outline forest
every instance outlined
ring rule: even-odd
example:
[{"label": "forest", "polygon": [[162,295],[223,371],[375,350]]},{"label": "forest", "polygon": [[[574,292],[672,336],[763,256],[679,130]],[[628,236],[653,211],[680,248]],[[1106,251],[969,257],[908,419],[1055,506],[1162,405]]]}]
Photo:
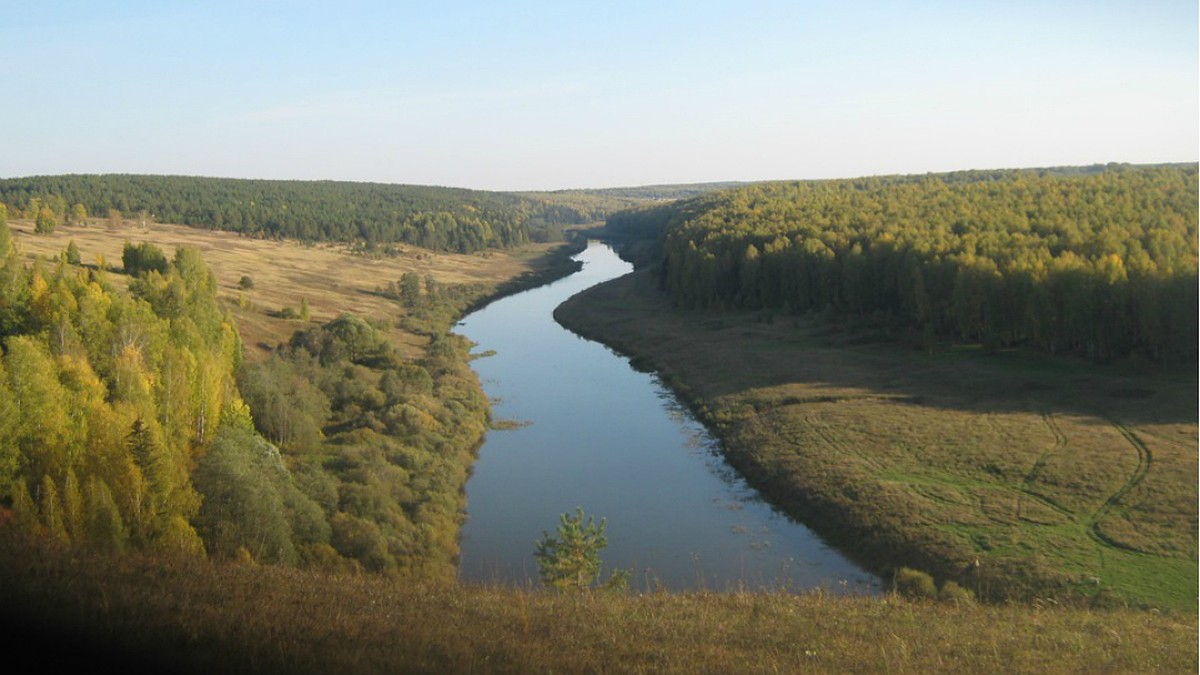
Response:
[{"label": "forest", "polygon": [[364,242],[369,246],[402,242],[435,250],[461,253],[515,246],[530,241],[560,241],[563,226],[600,222],[611,212],[632,206],[637,200],[582,191],[518,194],[435,187],[324,181],[249,180],[176,176],[123,175],[66,175],[0,179],[0,202],[8,204],[14,217],[22,216],[38,223],[39,230],[63,222],[82,222],[89,217],[174,223],[240,233],[248,236],[316,241]]},{"label": "forest", "polygon": [[[216,280],[196,250],[180,247],[170,259],[153,244],[126,245],[123,262],[129,290],[121,290],[104,267],[71,265],[66,251],[54,262],[21,263],[0,207],[0,340],[0,508],[23,530],[77,549],[275,563],[336,571],[366,570],[424,578],[453,579],[462,506],[461,489],[488,419],[487,403],[467,362],[468,345],[461,339],[433,329],[421,358],[403,359],[377,326],[351,314],[299,330],[266,361],[244,364],[238,328],[218,302]],[[465,294],[440,286],[434,291],[467,303],[482,291]]]},{"label": "forest", "polygon": [[871,317],[889,327],[913,331],[928,345],[939,339],[981,343],[988,350],[1017,347],[1104,360],[1136,353],[1156,361],[1196,361],[1197,352],[1197,165],[1155,166],[1113,165],[1064,170],[1014,170],[759,184],[611,215],[606,229],[618,235],[657,239],[661,286],[684,308],[744,308],[796,313],[825,312]]}]

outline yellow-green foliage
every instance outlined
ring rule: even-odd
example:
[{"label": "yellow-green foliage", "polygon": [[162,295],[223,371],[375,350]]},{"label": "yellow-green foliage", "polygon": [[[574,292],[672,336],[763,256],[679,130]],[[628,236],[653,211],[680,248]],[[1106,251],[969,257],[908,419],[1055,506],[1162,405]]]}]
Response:
[{"label": "yellow-green foliage", "polygon": [[831,311],[884,317],[901,325],[995,348],[1023,344],[1053,353],[1072,352],[1101,360],[1136,352],[1158,359],[1195,360],[1197,352],[1197,168],[1195,164],[1164,167],[1111,167],[1104,170],[967,172],[953,174],[762,184],[698,198],[660,212],[641,212],[614,219],[614,227],[628,229],[647,217],[665,226],[661,280],[678,304],[695,308],[770,308],[794,312]]},{"label": "yellow-green foliage", "polygon": [[24,269],[10,252],[0,276],[0,324],[5,351],[0,362],[0,407],[7,413],[0,427],[0,502],[11,507],[31,527],[61,541],[119,549],[131,546],[172,553],[194,554],[204,550],[193,526],[201,500],[191,481],[191,467],[207,448],[227,407],[238,403],[233,374],[241,353],[236,330],[217,308],[212,279],[196,251],[180,249],[166,275],[151,271],[124,293],[116,292],[103,273],[60,264],[48,271],[39,263]]},{"label": "yellow-green foliage", "polygon": [[458,530],[463,506],[462,491],[477,443],[486,429],[487,403],[467,362],[469,346],[461,337],[435,335],[421,360],[405,360],[374,324],[353,315],[344,315],[326,324],[296,333],[289,344],[266,361],[245,367],[239,379],[259,431],[280,446],[288,463],[301,473],[300,487],[325,510],[329,532],[300,550],[300,558],[309,564],[342,567],[349,563],[370,571],[449,579],[454,577]]},{"label": "yellow-green foliage", "polygon": [[933,579],[929,574],[906,567],[901,567],[896,571],[894,581],[896,590],[907,597],[930,599],[937,597],[938,592]]}]

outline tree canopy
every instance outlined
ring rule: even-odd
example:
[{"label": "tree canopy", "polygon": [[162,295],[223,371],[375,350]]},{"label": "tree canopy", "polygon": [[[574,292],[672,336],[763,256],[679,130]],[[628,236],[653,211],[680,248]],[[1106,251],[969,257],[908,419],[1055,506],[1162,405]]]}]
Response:
[{"label": "tree canopy", "polygon": [[682,307],[737,308],[858,314],[927,330],[933,334],[995,348],[1022,345],[1054,353],[1075,353],[1100,360],[1136,352],[1158,359],[1195,361],[1197,350],[1197,168],[1195,164],[1139,167],[1118,165],[1065,170],[1017,170],[760,184],[610,216],[608,227],[615,232],[659,238],[660,283]]}]

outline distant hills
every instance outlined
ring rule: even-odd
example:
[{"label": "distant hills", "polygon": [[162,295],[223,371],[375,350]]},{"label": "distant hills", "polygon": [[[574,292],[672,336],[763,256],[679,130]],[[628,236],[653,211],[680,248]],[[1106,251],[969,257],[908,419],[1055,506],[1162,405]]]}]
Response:
[{"label": "distant hills", "polygon": [[10,215],[42,220],[48,228],[71,219],[124,217],[238,232],[249,236],[317,241],[360,241],[371,245],[405,243],[433,249],[461,253],[520,245],[529,241],[561,240],[563,227],[603,221],[610,214],[648,201],[681,198],[736,184],[723,183],[594,190],[571,190],[548,192],[495,192],[455,188],[354,182],[259,180],[198,177],[111,174],[97,175],[76,174],[0,179],[0,202],[7,205]]}]

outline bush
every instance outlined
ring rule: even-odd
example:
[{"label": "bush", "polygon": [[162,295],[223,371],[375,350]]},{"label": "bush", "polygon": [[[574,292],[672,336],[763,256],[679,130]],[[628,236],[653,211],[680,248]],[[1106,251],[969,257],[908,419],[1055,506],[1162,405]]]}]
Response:
[{"label": "bush", "polygon": [[131,276],[138,276],[151,271],[156,271],[165,275],[168,269],[168,262],[163,250],[147,241],[137,245],[127,242],[123,250],[122,259],[125,272]]},{"label": "bush", "polygon": [[906,597],[934,599],[938,597],[938,592],[932,577],[927,573],[901,566],[895,573],[894,582],[895,591]]},{"label": "bush", "polygon": [[73,240],[71,240],[68,245],[64,254],[65,259],[67,263],[76,266],[81,265],[81,256],[79,248]]},{"label": "bush", "polygon": [[959,604],[971,604],[975,602],[974,594],[969,590],[952,581],[946,581],[939,592],[938,595],[939,600]]}]

